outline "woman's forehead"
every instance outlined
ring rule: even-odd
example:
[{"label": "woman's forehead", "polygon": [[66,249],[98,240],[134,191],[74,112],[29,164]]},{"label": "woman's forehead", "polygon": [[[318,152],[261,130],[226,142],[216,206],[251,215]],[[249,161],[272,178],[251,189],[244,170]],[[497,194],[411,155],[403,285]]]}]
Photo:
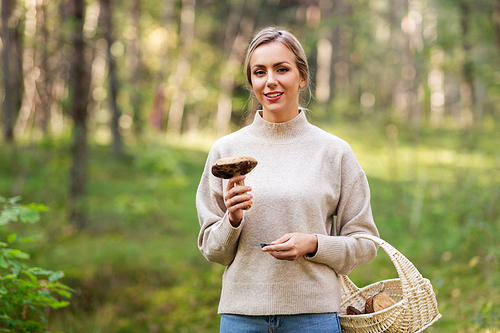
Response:
[{"label": "woman's forehead", "polygon": [[291,65],[295,64],[295,58],[293,53],[286,45],[281,42],[272,42],[259,45],[254,51],[250,59],[250,66],[253,67],[257,65],[266,66],[272,65],[285,62],[290,63]]}]

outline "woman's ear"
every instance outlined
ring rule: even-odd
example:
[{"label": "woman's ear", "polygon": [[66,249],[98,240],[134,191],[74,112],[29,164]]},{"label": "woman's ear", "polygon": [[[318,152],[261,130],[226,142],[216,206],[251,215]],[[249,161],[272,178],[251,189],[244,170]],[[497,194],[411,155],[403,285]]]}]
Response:
[{"label": "woman's ear", "polygon": [[304,88],[307,84],[307,79],[306,79],[302,77],[301,77],[300,81],[299,86],[300,89]]}]

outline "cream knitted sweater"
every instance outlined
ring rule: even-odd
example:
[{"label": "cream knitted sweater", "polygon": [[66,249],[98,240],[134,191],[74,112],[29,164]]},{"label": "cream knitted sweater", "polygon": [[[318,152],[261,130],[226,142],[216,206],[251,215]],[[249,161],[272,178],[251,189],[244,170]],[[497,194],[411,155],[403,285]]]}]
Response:
[{"label": "cream knitted sweater", "polygon": [[[268,123],[257,112],[253,124],[217,140],[210,151],[197,193],[196,202],[201,229],[198,241],[199,249],[208,260],[227,266],[224,273],[219,313],[262,315],[339,312],[341,295],[337,274],[347,274],[356,267],[373,259],[376,254],[376,247],[370,240],[357,240],[349,236],[360,232],[378,236],[378,232],[372,218],[369,187],[366,177],[350,147],[345,141],[310,124],[302,110],[296,118],[284,123]],[[241,224],[235,229],[229,222],[223,197],[227,181],[211,176],[211,165],[219,158],[240,155],[250,156],[258,160],[258,166],[246,177],[245,184],[252,187],[253,205],[245,214]],[[314,256],[291,261],[278,260],[250,243],[269,243],[289,232],[316,234],[318,239],[318,249]]]}]

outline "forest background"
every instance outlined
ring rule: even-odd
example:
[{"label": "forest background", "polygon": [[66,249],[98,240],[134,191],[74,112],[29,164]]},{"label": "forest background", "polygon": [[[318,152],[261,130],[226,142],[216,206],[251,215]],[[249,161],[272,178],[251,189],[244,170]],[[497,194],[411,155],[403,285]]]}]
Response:
[{"label": "forest background", "polygon": [[[310,109],[310,121],[350,142],[371,183],[373,212],[382,237],[409,258],[433,284],[443,317],[427,331],[500,333],[500,275],[499,271],[500,199],[500,0],[224,0],[69,0],[2,0],[2,28],[0,185],[0,197],[21,197],[21,204],[39,203],[49,207],[37,225],[9,224],[0,228],[0,241],[13,232],[36,239],[22,248],[31,254],[31,264],[65,272],[62,281],[74,289],[69,306],[58,310],[44,309],[48,330],[70,332],[216,332],[219,318],[216,314],[223,266],[206,262],[197,249],[198,224],[194,204],[195,193],[208,150],[215,139],[248,124],[257,105],[252,102],[241,67],[245,48],[257,28],[272,25],[287,27],[302,41],[312,69],[313,91],[302,103]],[[381,249],[376,260],[355,270],[350,277],[359,287],[398,275]]]}]

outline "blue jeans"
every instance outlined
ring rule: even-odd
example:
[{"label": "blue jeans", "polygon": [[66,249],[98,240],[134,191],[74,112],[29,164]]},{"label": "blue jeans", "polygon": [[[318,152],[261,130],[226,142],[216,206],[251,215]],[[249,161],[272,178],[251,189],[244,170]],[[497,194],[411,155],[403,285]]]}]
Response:
[{"label": "blue jeans", "polygon": [[300,333],[341,333],[341,329],[337,313],[321,313],[319,314],[276,315],[268,316],[250,316],[227,314],[222,314],[221,319],[220,333],[282,333],[291,333],[295,332]]}]

